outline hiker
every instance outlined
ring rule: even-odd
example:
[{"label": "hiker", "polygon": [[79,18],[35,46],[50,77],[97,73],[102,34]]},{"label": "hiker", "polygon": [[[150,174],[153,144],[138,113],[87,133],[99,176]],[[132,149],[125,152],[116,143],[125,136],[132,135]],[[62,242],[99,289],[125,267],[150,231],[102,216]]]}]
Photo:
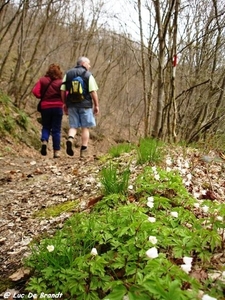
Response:
[{"label": "hiker", "polygon": [[[69,156],[73,156],[74,154],[73,146],[75,137],[77,133],[77,129],[81,127],[81,141],[80,156],[81,158],[88,157],[88,144],[90,135],[89,128],[96,126],[95,117],[93,116],[99,114],[99,104],[97,91],[98,87],[94,77],[89,71],[91,67],[90,61],[87,57],[83,57],[78,58],[77,65],[73,68],[67,71],[63,79],[63,83],[61,87],[61,93],[63,102],[66,104],[65,109],[65,113],[68,114],[69,120],[69,125],[68,138],[66,142],[66,152]],[[73,90],[76,89],[76,84],[78,84],[78,91]]]},{"label": "hiker", "polygon": [[60,158],[61,129],[63,113],[63,108],[64,104],[61,98],[61,93],[60,89],[62,82],[62,72],[59,65],[55,64],[50,64],[46,73],[45,76],[40,78],[35,85],[32,91],[35,97],[40,99],[40,109],[42,121],[41,141],[42,143],[41,150],[41,154],[46,157],[47,153],[47,147],[50,135],[52,135],[53,149],[53,158]]}]

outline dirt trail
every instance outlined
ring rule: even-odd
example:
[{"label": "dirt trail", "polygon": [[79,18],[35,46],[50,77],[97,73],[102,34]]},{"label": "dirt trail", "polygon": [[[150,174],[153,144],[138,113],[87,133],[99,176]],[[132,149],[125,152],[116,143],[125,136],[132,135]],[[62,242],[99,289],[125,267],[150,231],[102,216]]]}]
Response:
[{"label": "dirt trail", "polygon": [[77,155],[71,158],[63,154],[60,159],[54,159],[50,157],[51,153],[45,159],[37,152],[34,157],[0,157],[0,261],[0,278],[7,277],[20,267],[22,258],[27,254],[29,242],[35,237],[46,232],[50,233],[64,224],[62,223],[72,214],[67,212],[62,213],[59,217],[47,219],[34,217],[35,212],[47,207],[71,200],[79,200],[79,205],[78,210],[84,208],[89,200],[94,197],[100,192],[96,184],[99,174],[99,161],[93,159],[88,162],[80,160]]}]

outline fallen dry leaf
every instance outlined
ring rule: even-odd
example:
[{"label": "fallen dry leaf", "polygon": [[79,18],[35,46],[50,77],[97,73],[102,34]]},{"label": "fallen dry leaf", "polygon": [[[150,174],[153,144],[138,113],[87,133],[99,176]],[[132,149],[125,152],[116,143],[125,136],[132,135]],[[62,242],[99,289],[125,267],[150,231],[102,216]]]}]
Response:
[{"label": "fallen dry leaf", "polygon": [[22,279],[30,274],[30,269],[26,268],[23,268],[23,267],[19,269],[14,273],[10,276],[8,277],[13,281],[18,281]]}]

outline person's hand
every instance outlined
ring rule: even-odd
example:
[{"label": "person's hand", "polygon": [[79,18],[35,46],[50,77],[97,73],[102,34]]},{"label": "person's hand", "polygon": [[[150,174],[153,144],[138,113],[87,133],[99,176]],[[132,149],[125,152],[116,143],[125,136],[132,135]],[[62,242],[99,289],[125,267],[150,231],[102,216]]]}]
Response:
[{"label": "person's hand", "polygon": [[94,114],[97,115],[99,114],[99,106],[94,106]]},{"label": "person's hand", "polygon": [[68,115],[68,109],[66,105],[63,106],[65,107],[63,107],[65,115]]}]

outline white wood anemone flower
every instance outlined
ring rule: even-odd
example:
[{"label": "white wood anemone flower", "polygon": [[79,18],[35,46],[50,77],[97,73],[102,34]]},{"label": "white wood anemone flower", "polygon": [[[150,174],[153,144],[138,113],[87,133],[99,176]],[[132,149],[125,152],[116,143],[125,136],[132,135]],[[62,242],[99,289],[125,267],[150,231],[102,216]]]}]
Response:
[{"label": "white wood anemone flower", "polygon": [[146,251],[146,254],[148,258],[152,258],[153,259],[158,257],[158,251],[156,247],[154,247],[150,248],[150,249]]},{"label": "white wood anemone flower", "polygon": [[191,257],[183,257],[183,260],[184,264],[190,265],[191,263],[192,265],[193,258]]},{"label": "white wood anemone flower", "polygon": [[188,274],[191,270],[192,266],[191,264],[182,264],[181,266],[182,270]]},{"label": "white wood anemone flower", "polygon": [[154,202],[147,202],[147,206],[150,208],[153,208],[154,206]]},{"label": "white wood anemone flower", "polygon": [[54,245],[49,245],[46,247],[49,252],[53,252],[54,250]]},{"label": "white wood anemone flower", "polygon": [[154,197],[153,196],[149,196],[147,199],[147,202],[154,202]]},{"label": "white wood anemone flower", "polygon": [[149,241],[153,244],[157,244],[158,241],[156,237],[154,236],[149,236]]},{"label": "white wood anemone flower", "polygon": [[152,223],[156,222],[156,218],[154,217],[148,217],[148,221]]},{"label": "white wood anemone flower", "polygon": [[172,217],[178,218],[178,213],[174,211],[173,211],[170,213]]},{"label": "white wood anemone flower", "polygon": [[98,255],[97,249],[96,248],[92,248],[91,253],[91,255],[95,256]]}]

